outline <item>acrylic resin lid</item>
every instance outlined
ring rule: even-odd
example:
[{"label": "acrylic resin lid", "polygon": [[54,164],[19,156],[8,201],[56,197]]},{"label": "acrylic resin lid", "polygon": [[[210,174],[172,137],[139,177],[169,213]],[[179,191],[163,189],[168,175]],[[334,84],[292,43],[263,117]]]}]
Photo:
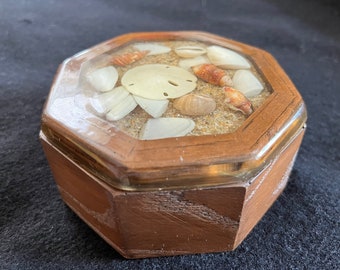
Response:
[{"label": "acrylic resin lid", "polygon": [[42,136],[64,154],[88,172],[116,188],[126,190],[151,190],[226,185],[232,185],[236,182],[247,181],[268,166],[276,155],[284,149],[304,126],[306,119],[306,111],[302,98],[288,77],[270,54],[260,49],[211,34],[200,32],[155,32],[127,34],[117,37],[77,54],[61,63],[43,112],[42,123]]}]

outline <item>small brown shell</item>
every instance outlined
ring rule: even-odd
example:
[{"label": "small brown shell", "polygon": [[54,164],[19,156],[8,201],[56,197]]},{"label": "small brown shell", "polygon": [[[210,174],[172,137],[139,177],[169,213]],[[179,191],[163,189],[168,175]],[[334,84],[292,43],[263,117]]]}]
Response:
[{"label": "small brown shell", "polygon": [[197,66],[193,67],[193,72],[194,70],[195,75],[204,81],[214,85],[225,86],[232,86],[233,84],[232,80],[226,71],[219,68],[212,64],[204,64]]},{"label": "small brown shell", "polygon": [[145,50],[146,51],[135,51],[130,53],[126,53],[121,55],[116,56],[111,59],[111,61],[114,65],[121,66],[125,66],[129,64],[133,63],[143,58],[149,51]]},{"label": "small brown shell", "polygon": [[233,88],[229,87],[224,87],[223,89],[225,92],[225,101],[231,109],[240,111],[244,114],[248,116],[249,115],[253,112],[252,105],[245,95],[244,95],[239,91]]},{"label": "small brown shell", "polygon": [[216,103],[214,99],[206,95],[188,94],[186,95],[181,97],[175,100],[173,104],[176,109],[180,111],[181,114],[195,116],[206,115],[214,111],[216,107]]}]

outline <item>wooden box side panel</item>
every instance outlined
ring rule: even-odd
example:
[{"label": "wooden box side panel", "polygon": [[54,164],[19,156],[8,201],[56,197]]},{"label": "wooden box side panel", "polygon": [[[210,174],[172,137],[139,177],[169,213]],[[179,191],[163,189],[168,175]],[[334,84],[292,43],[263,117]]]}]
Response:
[{"label": "wooden box side panel", "polygon": [[126,192],[117,190],[99,181],[87,173],[74,163],[47,141],[42,138],[42,143],[60,192],[63,199],[74,211],[80,217],[112,246],[126,258],[142,258],[149,257],[224,251],[233,249],[246,190],[243,186],[225,187],[219,187],[189,190],[172,191]]},{"label": "wooden box side panel", "polygon": [[105,240],[112,246],[119,251],[124,248],[124,243],[119,230],[119,219],[117,215],[115,203],[113,199],[114,195],[110,192],[100,183],[94,178],[68,159],[67,157],[47,141],[43,138],[41,138],[42,145],[62,198],[67,205],[83,220]]},{"label": "wooden box side panel", "polygon": [[300,145],[304,134],[304,129],[300,133],[288,147],[278,156],[275,159],[267,169],[261,173],[247,189],[240,223],[240,227],[235,244],[235,248],[239,245],[270,207],[281,193],[286,185],[298,151]]},{"label": "wooden box side panel", "polygon": [[131,192],[117,198],[117,205],[119,214],[121,221],[121,231],[129,237],[125,238],[126,244],[129,248],[128,252],[128,256],[134,258],[213,252],[232,250],[234,245],[235,239],[239,226],[239,219],[241,212],[245,194],[245,187],[233,187],[170,191],[144,192]]}]

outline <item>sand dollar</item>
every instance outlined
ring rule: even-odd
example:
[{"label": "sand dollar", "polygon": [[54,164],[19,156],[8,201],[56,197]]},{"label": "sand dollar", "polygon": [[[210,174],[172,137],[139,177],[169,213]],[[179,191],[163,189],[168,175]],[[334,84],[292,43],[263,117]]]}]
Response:
[{"label": "sand dollar", "polygon": [[163,99],[176,98],[184,95],[192,91],[196,88],[196,84],[197,78],[190,72],[182,68],[174,66],[161,64],[150,64],[146,65],[138,66],[127,71],[123,76],[121,80],[122,85],[131,93],[135,95],[150,99],[162,100]]}]

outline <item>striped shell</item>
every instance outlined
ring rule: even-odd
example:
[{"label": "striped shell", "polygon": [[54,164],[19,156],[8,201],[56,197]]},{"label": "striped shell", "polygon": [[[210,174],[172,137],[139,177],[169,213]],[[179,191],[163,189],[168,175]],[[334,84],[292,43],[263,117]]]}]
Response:
[{"label": "striped shell", "polygon": [[214,111],[216,107],[216,103],[214,99],[206,95],[188,94],[186,95],[181,97],[175,100],[173,104],[176,109],[180,111],[181,114],[186,115],[197,116],[206,115]]},{"label": "striped shell", "polygon": [[223,89],[225,93],[225,101],[227,104],[231,109],[240,111],[244,114],[248,116],[249,115],[253,112],[252,104],[242,92],[230,87],[224,87]]},{"label": "striped shell", "polygon": [[214,85],[225,86],[232,86],[233,84],[232,80],[226,71],[223,70],[219,68],[212,64],[204,64],[197,66],[193,67],[193,72],[194,70],[195,75],[204,81]]},{"label": "striped shell", "polygon": [[136,51],[129,53],[127,53],[113,57],[111,60],[111,61],[114,65],[121,66],[125,66],[129,64],[133,63],[141,59],[148,54],[149,51],[145,50],[146,51]]}]

